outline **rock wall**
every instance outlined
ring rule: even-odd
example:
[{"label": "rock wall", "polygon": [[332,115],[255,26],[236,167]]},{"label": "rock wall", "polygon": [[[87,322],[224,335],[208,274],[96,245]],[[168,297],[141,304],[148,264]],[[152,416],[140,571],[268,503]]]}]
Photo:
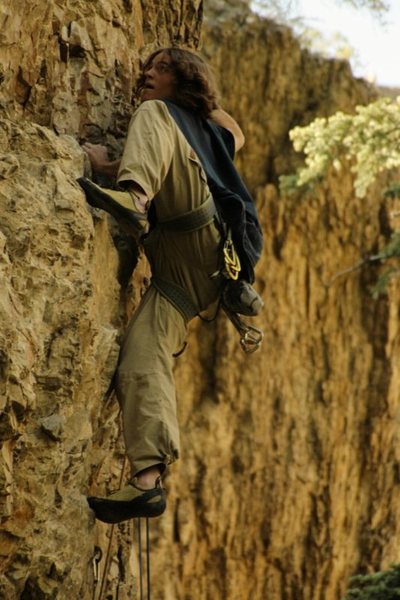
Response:
[{"label": "rock wall", "polygon": [[[294,153],[287,131],[298,125],[307,124],[318,116],[327,116],[339,110],[352,113],[356,104],[365,104],[376,96],[376,91],[363,80],[353,78],[347,61],[330,60],[314,55],[300,47],[289,28],[248,14],[240,18],[235,11],[227,10],[220,15],[213,13],[206,21],[205,31],[207,40],[204,51],[218,73],[222,95],[229,109],[234,111],[246,134],[245,151],[238,156],[238,166],[252,189],[267,182],[277,183],[277,177],[283,173],[292,172],[302,159]],[[236,6],[237,0],[228,0]]]},{"label": "rock wall", "polygon": [[[0,4],[0,234],[1,256],[0,317],[0,430],[1,448],[0,475],[0,597],[6,600],[21,598],[93,599],[96,573],[92,566],[97,546],[104,551],[100,569],[104,567],[110,528],[95,525],[84,496],[118,487],[123,461],[118,410],[115,399],[107,394],[118,357],[118,339],[150,276],[135,240],[129,239],[109,217],[89,209],[75,179],[84,172],[84,155],[77,141],[106,142],[111,154],[119,152],[132,108],[132,88],[140,67],[140,57],[160,45],[179,42],[197,44],[202,16],[202,3],[195,0],[166,3],[123,0],[109,1],[25,2],[11,0]],[[127,525],[114,534],[110,557],[110,585],[107,593],[116,594],[116,574],[120,569],[119,598],[131,598],[136,585],[132,564],[135,551]]]},{"label": "rock wall", "polygon": [[[346,63],[319,59],[300,49],[289,30],[255,18],[236,18],[208,22],[202,43],[220,78],[224,104],[242,123],[248,143],[237,161],[256,197],[265,233],[265,251],[258,267],[258,286],[267,304],[263,315],[255,323],[266,331],[261,351],[247,356],[239,349],[238,336],[222,314],[211,323],[192,322],[187,351],[177,359],[176,372],[182,440],[182,460],[172,467],[166,479],[169,502],[166,515],[152,523],[152,592],[156,600],[339,600],[352,573],[386,566],[397,559],[399,487],[398,413],[399,363],[397,288],[394,283],[387,296],[374,302],[368,291],[377,274],[372,268],[334,279],[336,274],[376,248],[390,232],[396,206],[383,201],[378,183],[365,200],[355,200],[349,173],[333,176],[309,197],[280,198],[276,188],[277,176],[297,164],[286,135],[292,126],[367,101],[375,94],[365,83],[353,79]],[[116,401],[107,393],[117,357],[119,337],[147,282],[149,271],[137,245],[108,216],[88,208],[74,179],[83,173],[84,159],[78,140],[108,143],[111,153],[119,152],[131,107],[131,92],[141,57],[156,46],[176,41],[198,45],[203,3],[193,0],[183,2],[93,1],[30,2],[30,20],[26,20],[27,2],[6,2],[1,6],[0,165],[0,412],[0,599],[139,598],[137,575],[137,533],[132,522],[113,529],[94,522],[84,496],[117,488],[125,470]],[[98,576],[93,566],[97,548],[102,550]],[[108,560],[108,581],[101,581]]]}]

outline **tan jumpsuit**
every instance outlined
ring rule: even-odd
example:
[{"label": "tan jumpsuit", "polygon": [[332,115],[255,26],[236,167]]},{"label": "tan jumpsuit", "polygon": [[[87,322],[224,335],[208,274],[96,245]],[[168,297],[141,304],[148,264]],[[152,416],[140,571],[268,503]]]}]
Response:
[{"label": "tan jumpsuit", "polygon": [[[173,375],[173,354],[180,350],[185,340],[187,325],[183,316],[167,299],[152,286],[143,298],[128,327],[121,349],[117,378],[117,396],[122,408],[124,435],[127,454],[131,463],[133,476],[145,468],[161,463],[168,465],[179,457],[179,432],[176,414],[176,399]],[[150,100],[142,104],[132,117],[118,176],[118,182],[135,181],[155,204],[158,219],[162,221],[192,210],[209,199],[210,193],[202,166],[162,101]],[[197,231],[188,233],[166,231],[160,225],[154,228],[145,241],[144,246],[153,274],[178,285],[186,291],[199,310],[203,310],[218,298],[218,283],[209,276],[218,271],[220,236],[214,222]]]}]

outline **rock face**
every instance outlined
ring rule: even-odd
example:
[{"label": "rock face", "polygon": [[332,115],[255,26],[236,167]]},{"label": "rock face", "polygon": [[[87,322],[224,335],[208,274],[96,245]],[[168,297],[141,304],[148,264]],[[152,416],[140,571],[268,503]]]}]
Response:
[{"label": "rock face", "polygon": [[[265,250],[258,267],[258,286],[267,304],[263,315],[255,323],[266,331],[262,349],[251,356],[241,352],[233,326],[221,315],[213,323],[192,322],[188,350],[177,359],[176,372],[182,440],[182,460],[172,467],[166,479],[169,503],[166,515],[152,523],[152,593],[157,600],[339,600],[352,573],[388,566],[397,559],[400,455],[398,440],[399,339],[396,285],[377,301],[368,292],[377,275],[372,268],[334,279],[336,274],[377,249],[394,224],[390,215],[397,207],[382,200],[379,184],[363,201],[354,198],[349,172],[333,177],[308,197],[281,198],[276,189],[277,176],[297,164],[286,135],[292,126],[369,100],[374,93],[364,83],[353,79],[345,63],[321,60],[300,49],[289,30],[253,18],[243,22],[236,14],[234,20],[215,20],[205,28],[204,49],[219,75],[224,102],[242,124],[248,141],[238,163],[257,199],[265,235]],[[28,21],[26,3],[17,0],[1,6],[0,231],[0,599],[137,598],[137,533],[130,522],[113,529],[94,522],[84,496],[117,488],[128,467],[124,464],[117,401],[108,391],[118,354],[118,340],[147,283],[149,271],[135,240],[127,237],[110,217],[88,208],[75,180],[85,169],[79,139],[106,142],[113,154],[119,152],[131,109],[131,92],[141,57],[158,45],[178,41],[198,45],[203,4],[197,0],[163,3],[130,1],[33,3]]]}]

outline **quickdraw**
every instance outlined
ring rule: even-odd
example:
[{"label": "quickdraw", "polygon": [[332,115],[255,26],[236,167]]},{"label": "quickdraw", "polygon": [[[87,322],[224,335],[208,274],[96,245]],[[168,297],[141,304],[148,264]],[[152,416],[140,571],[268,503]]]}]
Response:
[{"label": "quickdraw", "polygon": [[259,329],[246,323],[240,318],[238,314],[230,311],[224,306],[223,307],[224,311],[239,333],[240,335],[240,344],[243,351],[248,354],[254,352],[260,348],[263,338],[263,332]]},{"label": "quickdraw", "polygon": [[223,249],[224,265],[224,273],[227,278],[237,281],[241,268],[240,260],[238,255],[235,249],[230,235],[229,234],[226,240],[225,240]]}]

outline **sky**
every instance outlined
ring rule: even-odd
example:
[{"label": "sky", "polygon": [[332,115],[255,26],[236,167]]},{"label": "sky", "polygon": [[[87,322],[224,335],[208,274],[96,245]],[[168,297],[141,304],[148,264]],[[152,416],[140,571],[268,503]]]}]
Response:
[{"label": "sky", "polygon": [[339,33],[347,39],[355,54],[354,59],[350,59],[354,75],[372,80],[381,86],[400,87],[400,0],[389,0],[390,10],[385,17],[386,24],[380,24],[376,16],[366,9],[355,9],[340,3],[338,0],[295,0],[290,13],[291,17],[301,16],[307,26],[321,31],[329,41],[335,33]]}]

